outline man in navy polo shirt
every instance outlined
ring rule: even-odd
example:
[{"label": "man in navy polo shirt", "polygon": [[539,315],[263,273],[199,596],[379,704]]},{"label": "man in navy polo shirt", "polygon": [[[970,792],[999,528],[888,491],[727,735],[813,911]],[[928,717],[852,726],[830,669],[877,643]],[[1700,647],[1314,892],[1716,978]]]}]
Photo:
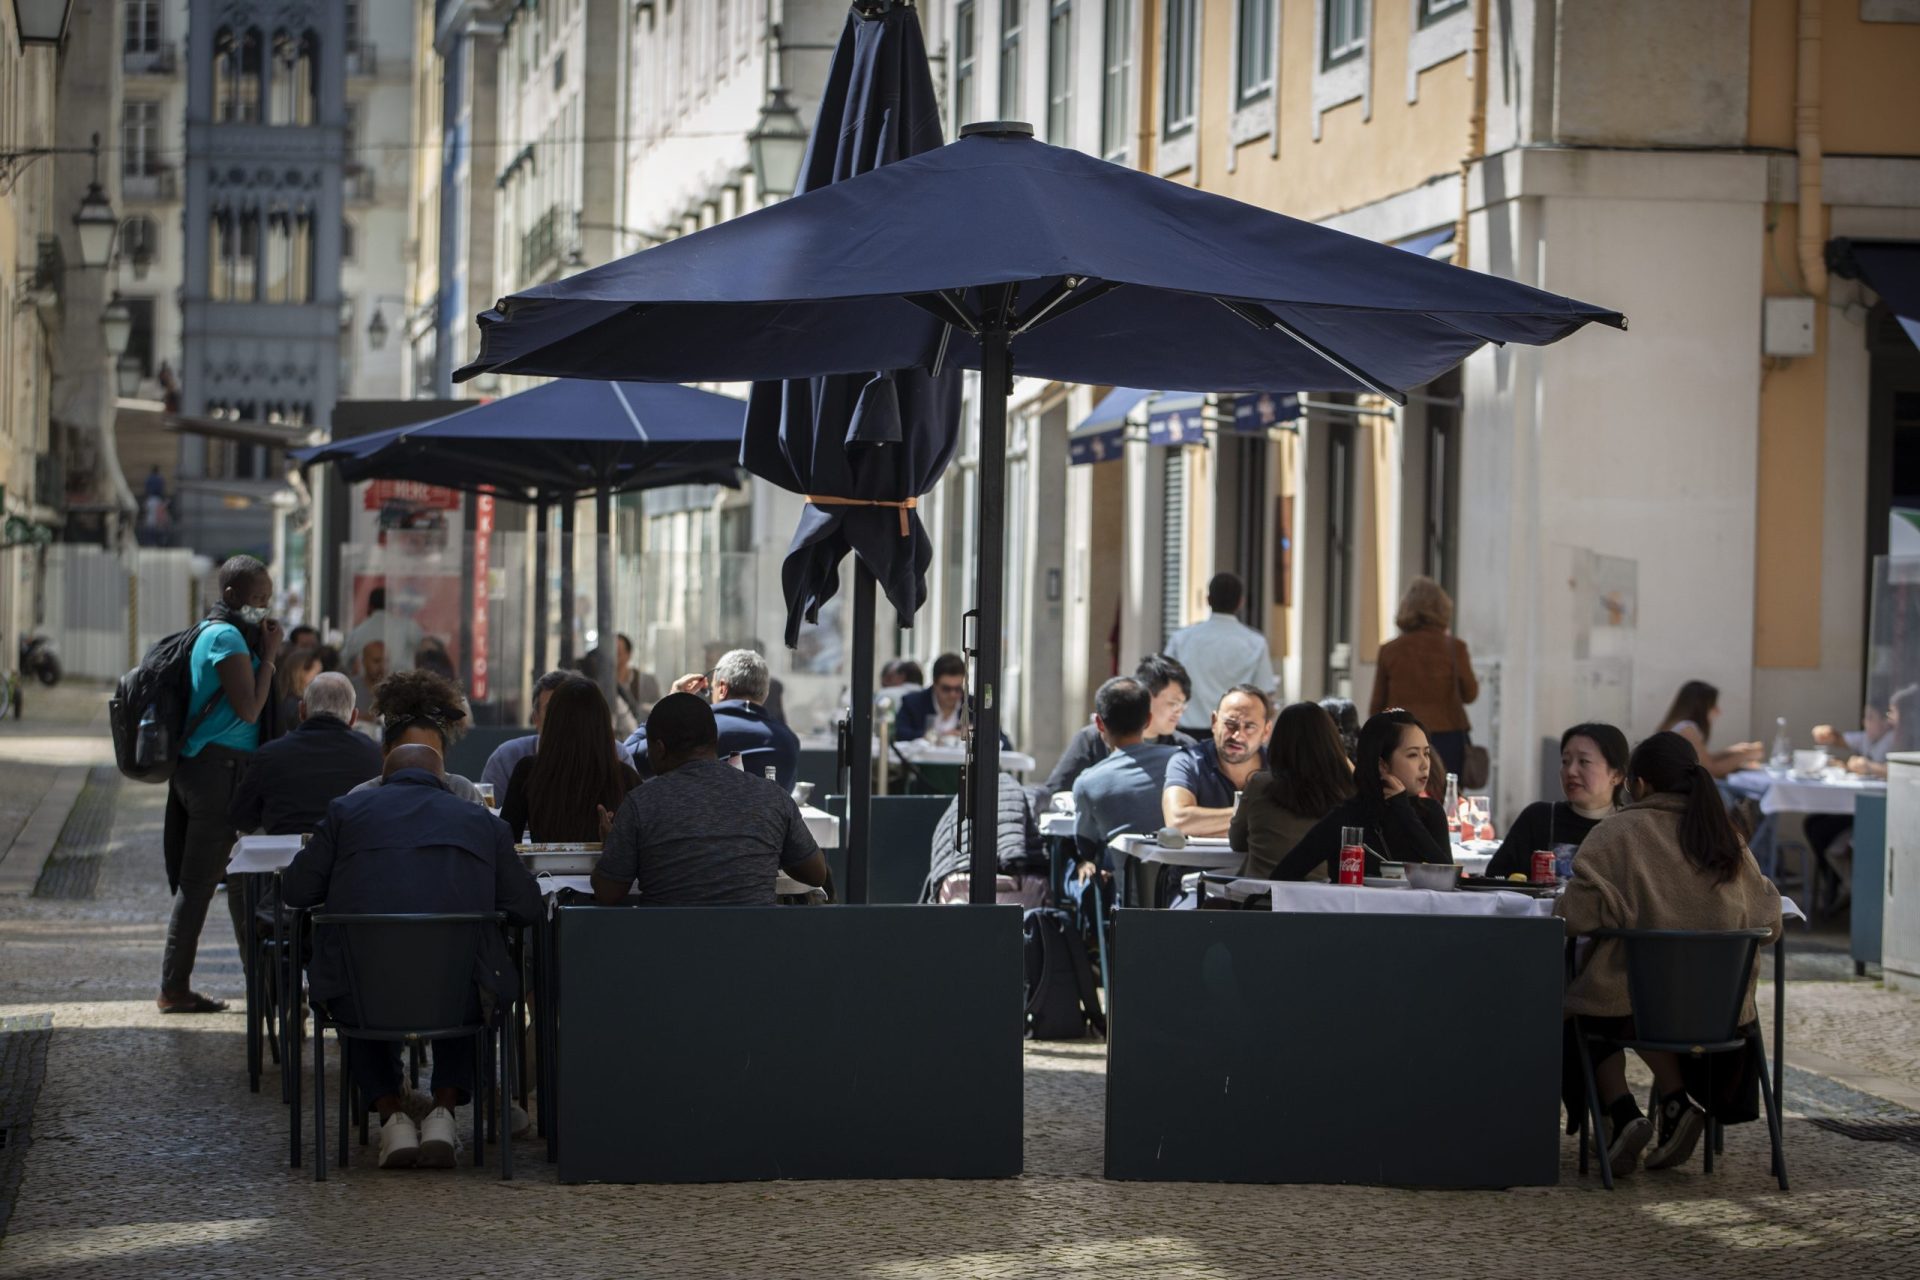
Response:
[{"label": "man in navy polo shirt", "polygon": [[1228,689],[1211,716],[1211,738],[1177,756],[1168,764],[1161,804],[1166,823],[1193,837],[1227,836],[1235,797],[1254,773],[1266,768],[1266,744],[1272,712],[1266,693],[1254,684],[1239,684]]},{"label": "man in navy polo shirt", "polygon": [[[760,776],[769,765],[776,769],[776,781],[783,790],[791,791],[798,765],[799,739],[789,727],[766,714],[765,703],[773,683],[766,658],[751,649],[736,649],[723,654],[716,664],[710,678],[696,675],[685,676],[673,684],[673,692],[709,693],[718,735],[718,756],[722,759],[741,754],[746,769]],[[625,742],[636,768],[646,777],[648,729],[643,725]]]}]

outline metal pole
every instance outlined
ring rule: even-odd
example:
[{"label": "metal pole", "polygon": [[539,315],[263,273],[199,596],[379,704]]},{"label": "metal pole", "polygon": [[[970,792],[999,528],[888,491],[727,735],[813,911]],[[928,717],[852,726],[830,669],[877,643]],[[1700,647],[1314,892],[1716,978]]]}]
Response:
[{"label": "metal pole", "polygon": [[577,500],[570,496],[561,503],[560,591],[561,599],[557,615],[560,626],[558,667],[571,668],[574,662],[572,627],[575,603],[574,549],[577,520]]},{"label": "metal pole", "polygon": [[549,499],[543,494],[537,498],[534,546],[534,586],[532,600],[532,668],[536,678],[547,670],[547,643],[550,618],[549,554],[550,550],[551,507]]},{"label": "metal pole", "polygon": [[868,901],[870,807],[873,785],[872,755],[875,658],[874,641],[877,583],[869,569],[856,557],[853,597],[853,635],[847,753],[849,764],[849,786],[845,824],[848,881],[842,896],[844,902],[863,904]]},{"label": "metal pole", "polygon": [[975,905],[995,903],[1000,723],[999,689],[1002,673],[1002,635],[1004,570],[1007,409],[1011,377],[1009,337],[1004,311],[992,317],[981,335],[981,418],[978,461],[973,709],[964,782],[963,817],[970,858],[970,902]]},{"label": "metal pole", "polygon": [[596,674],[610,707],[616,706],[616,674],[617,648],[614,627],[611,513],[611,487],[603,484],[595,492],[596,550],[596,641],[600,658]]}]

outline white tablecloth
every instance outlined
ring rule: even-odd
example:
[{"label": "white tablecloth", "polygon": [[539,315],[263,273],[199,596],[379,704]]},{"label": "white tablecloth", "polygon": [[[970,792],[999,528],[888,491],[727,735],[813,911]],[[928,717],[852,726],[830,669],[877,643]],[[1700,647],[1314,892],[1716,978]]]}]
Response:
[{"label": "white tablecloth", "polygon": [[268,874],[285,869],[298,853],[303,843],[304,836],[296,834],[283,836],[249,835],[239,837],[233,848],[227,868],[228,874]]},{"label": "white tablecloth", "polygon": [[1727,780],[1729,787],[1741,794],[1757,797],[1763,814],[1787,813],[1852,815],[1856,798],[1863,794],[1886,794],[1885,780],[1863,778],[1833,770],[1818,778],[1803,778],[1786,775],[1777,776],[1766,770],[1743,770],[1730,775]]},{"label": "white tablecloth", "polygon": [[[914,764],[957,767],[964,764],[966,759],[965,746],[938,746],[926,743],[925,739],[916,739],[895,745],[900,757]],[[1011,750],[1001,750],[999,766],[1002,771],[1018,774],[1032,771],[1037,767],[1035,759],[1029,755]]]},{"label": "white tablecloth", "polygon": [[1163,848],[1154,837],[1130,834],[1114,837],[1109,846],[1123,856],[1147,863],[1158,863],[1200,870],[1223,871],[1236,870],[1244,864],[1246,854],[1230,850],[1226,838],[1191,838],[1182,849]]},{"label": "white tablecloth", "polygon": [[1077,815],[1072,813],[1062,813],[1055,811],[1048,811],[1040,816],[1038,825],[1042,835],[1046,837],[1071,837],[1076,830]]},{"label": "white tablecloth", "polygon": [[801,806],[801,813],[816,844],[822,848],[837,848],[840,843],[840,823],[838,817],[810,805]]},{"label": "white tablecloth", "polygon": [[1262,881],[1242,879],[1228,886],[1229,891],[1241,896],[1270,891],[1273,911],[1281,913],[1388,914],[1541,917],[1551,916],[1554,899],[1499,891],[1436,891],[1401,888],[1394,889],[1309,882]]}]

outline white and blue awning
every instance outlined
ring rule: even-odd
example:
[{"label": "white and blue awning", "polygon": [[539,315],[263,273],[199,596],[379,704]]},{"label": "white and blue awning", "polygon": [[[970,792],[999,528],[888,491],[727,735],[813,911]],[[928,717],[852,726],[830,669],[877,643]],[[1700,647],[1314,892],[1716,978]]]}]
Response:
[{"label": "white and blue awning", "polygon": [[[1119,459],[1127,439],[1143,440],[1152,446],[1180,446],[1204,443],[1209,424],[1207,397],[1204,393],[1155,391],[1117,386],[1099,401],[1089,415],[1070,432],[1069,440],[1070,463],[1075,465]],[[1298,396],[1290,392],[1250,392],[1234,396],[1231,425],[1227,425],[1216,411],[1213,420],[1234,433],[1256,435],[1300,417]]]}]

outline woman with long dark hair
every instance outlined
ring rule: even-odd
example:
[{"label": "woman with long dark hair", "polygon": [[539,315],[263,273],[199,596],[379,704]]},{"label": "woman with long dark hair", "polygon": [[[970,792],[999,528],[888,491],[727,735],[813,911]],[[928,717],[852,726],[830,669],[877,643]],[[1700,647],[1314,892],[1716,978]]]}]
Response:
[{"label": "woman with long dark hair", "polygon": [[1585,723],[1570,727],[1561,737],[1560,783],[1566,800],[1534,802],[1520,812],[1488,866],[1487,876],[1530,875],[1532,854],[1537,851],[1553,852],[1557,865],[1570,867],[1576,851],[1596,826],[1627,802],[1625,779],[1631,750],[1624,734],[1611,724]]},{"label": "woman with long dark hair", "polygon": [[510,777],[500,813],[517,839],[524,830],[538,843],[600,841],[599,809],[616,813],[629,790],[641,782],[636,771],[620,759],[615,747],[612,715],[599,685],[583,677],[569,677],[547,696],[535,753],[519,761]]},{"label": "woman with long dark hair", "polygon": [[1715,721],[1719,718],[1718,689],[1706,681],[1690,680],[1681,684],[1657,732],[1674,732],[1695,748],[1697,761],[1717,779],[1759,764],[1764,747],[1757,741],[1736,743],[1719,750],[1710,749],[1709,743]]},{"label": "woman with long dark hair", "polygon": [[1354,793],[1318,821],[1275,868],[1274,879],[1303,880],[1317,868],[1324,868],[1328,879],[1336,879],[1343,827],[1363,829],[1368,874],[1376,874],[1382,861],[1452,864],[1451,844],[1441,806],[1424,794],[1433,755],[1422,722],[1405,710],[1393,709],[1371,716],[1360,729],[1353,775]]},{"label": "woman with long dark hair", "polygon": [[1269,743],[1268,768],[1251,775],[1229,827],[1230,848],[1247,854],[1242,874],[1251,878],[1268,879],[1278,864],[1327,813],[1354,794],[1353,772],[1333,716],[1320,703],[1300,702],[1285,707],[1278,716]]},{"label": "woman with long dark hair", "polygon": [[[1660,732],[1640,743],[1629,760],[1628,783],[1634,802],[1599,825],[1582,845],[1575,873],[1555,908],[1574,937],[1604,929],[1731,930],[1765,927],[1776,940],[1781,931],[1781,900],[1730,822],[1711,773],[1698,759],[1693,744],[1674,732]],[[1626,1084],[1624,1054],[1617,1050],[1593,1064],[1598,1091],[1609,1122],[1605,1143],[1615,1176],[1631,1171],[1644,1147],[1658,1139],[1646,1167],[1657,1170],[1685,1162],[1699,1139],[1707,1115],[1701,1105],[1717,1106],[1722,1099],[1691,1094],[1703,1084],[1688,1077],[1675,1054],[1638,1050],[1654,1076],[1659,1095],[1658,1130],[1642,1115]],[[1564,1007],[1592,1030],[1632,1037],[1632,1020],[1623,943],[1607,938],[1594,943],[1584,966],[1568,984]],[[1740,1017],[1743,1026],[1757,1018],[1750,981]],[[1737,1082],[1738,1072],[1729,1068],[1711,1075],[1725,1086]]]}]

